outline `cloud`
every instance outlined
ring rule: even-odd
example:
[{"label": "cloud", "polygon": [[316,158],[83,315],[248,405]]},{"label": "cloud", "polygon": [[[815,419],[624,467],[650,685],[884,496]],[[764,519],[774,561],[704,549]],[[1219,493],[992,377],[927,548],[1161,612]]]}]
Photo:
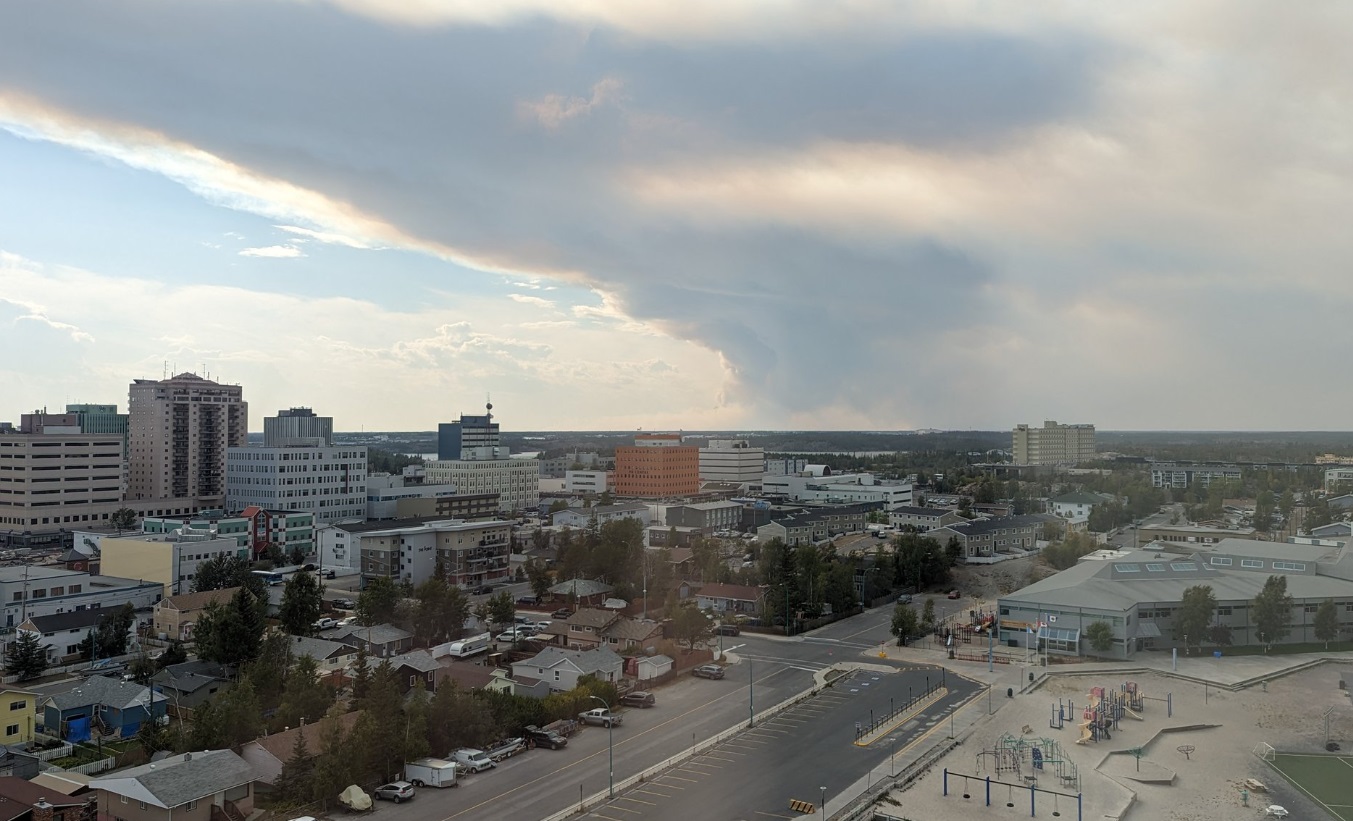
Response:
[{"label": "cloud", "polygon": [[238,252],[239,256],[271,258],[296,258],[304,256],[300,249],[292,245],[274,245],[270,246],[245,248]]},{"label": "cloud", "polygon": [[555,309],[555,303],[549,300],[543,298],[513,293],[509,293],[508,298],[515,302],[550,309]]},{"label": "cloud", "polygon": [[[162,4],[134,1],[0,12],[0,119],[10,131],[112,159],[174,179],[210,201],[264,215],[297,240],[399,249],[455,260],[525,292],[563,281],[598,294],[597,304],[566,307],[569,331],[648,345],[640,361],[701,362],[699,419],[735,419],[737,426],[1003,426],[1047,415],[1125,427],[1337,426],[1336,402],[1295,412],[1285,398],[1338,372],[1353,295],[1343,217],[1353,204],[1353,165],[1340,135],[1353,128],[1353,58],[1337,37],[1353,23],[1348,7],[1314,4],[1295,16],[1230,5],[1027,6],[993,9],[986,2],[778,2],[662,4],[337,0],[309,3]],[[346,355],[424,364],[479,354],[468,375],[511,374],[541,386],[570,371],[561,329],[520,322],[546,304],[494,297],[509,332],[464,315],[440,316],[397,345],[327,336]],[[623,377],[587,356],[583,371],[599,379]],[[1278,358],[1284,346],[1305,351],[1298,364]]]}]

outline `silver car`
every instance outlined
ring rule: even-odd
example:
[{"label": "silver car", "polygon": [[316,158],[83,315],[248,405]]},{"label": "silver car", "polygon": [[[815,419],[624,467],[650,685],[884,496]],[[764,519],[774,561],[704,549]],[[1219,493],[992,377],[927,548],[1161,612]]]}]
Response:
[{"label": "silver car", "polygon": [[390,800],[397,803],[414,798],[415,790],[412,784],[406,781],[398,781],[383,785],[375,789],[374,798],[381,800]]}]

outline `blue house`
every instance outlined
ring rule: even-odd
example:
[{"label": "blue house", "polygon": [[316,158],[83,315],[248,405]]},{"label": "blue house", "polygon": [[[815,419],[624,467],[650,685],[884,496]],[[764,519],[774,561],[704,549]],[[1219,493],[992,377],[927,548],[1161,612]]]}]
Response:
[{"label": "blue house", "polygon": [[167,698],[142,685],[104,676],[92,676],[72,690],[50,696],[43,704],[43,721],[46,732],[72,742],[84,741],[97,736],[130,738],[136,735],[142,724],[148,720],[161,721],[166,715]]}]

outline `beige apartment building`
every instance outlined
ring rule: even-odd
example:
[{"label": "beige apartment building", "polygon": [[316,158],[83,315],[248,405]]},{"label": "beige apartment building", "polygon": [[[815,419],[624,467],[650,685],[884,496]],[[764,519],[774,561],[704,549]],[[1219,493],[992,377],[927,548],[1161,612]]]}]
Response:
[{"label": "beige apartment building", "polygon": [[217,537],[210,533],[194,532],[189,527],[179,531],[164,533],[135,533],[122,536],[105,535],[98,541],[101,552],[101,572],[107,575],[157,582],[163,585],[165,597],[192,592],[198,564],[221,556],[249,558],[251,548],[241,545],[235,536]]},{"label": "beige apartment building", "polygon": [[1046,420],[1042,428],[1019,423],[1012,431],[1012,451],[1014,463],[1022,465],[1046,465],[1073,464],[1093,460],[1096,454],[1094,425],[1084,424],[1065,425]]},{"label": "beige apartment building", "polygon": [[44,424],[34,423],[35,416],[25,415],[19,432],[0,432],[0,530],[55,531],[79,523],[107,522],[121,505],[124,472],[121,436],[114,434],[87,434],[79,432],[78,422],[69,427],[53,423],[54,415],[42,414]]},{"label": "beige apartment building", "polygon": [[129,465],[127,500],[191,498],[204,507],[224,508],[226,493],[226,449],[247,445],[248,408],[239,385],[223,385],[190,373],[183,373],[166,380],[134,380],[129,391],[128,457]]}]

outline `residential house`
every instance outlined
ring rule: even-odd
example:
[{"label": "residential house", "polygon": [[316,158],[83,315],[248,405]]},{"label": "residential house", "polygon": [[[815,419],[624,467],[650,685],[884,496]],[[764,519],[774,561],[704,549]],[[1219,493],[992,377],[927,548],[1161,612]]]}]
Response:
[{"label": "residential house", "polygon": [[864,531],[869,512],[882,508],[882,503],[859,503],[861,504],[814,507],[776,517],[769,522],[756,528],[757,540],[763,542],[779,537],[788,546],[818,543],[834,537],[840,534]]},{"label": "residential house", "polygon": [[[303,738],[307,749],[312,756],[317,755],[322,751],[323,744],[321,740],[324,730],[322,720],[304,722],[298,727],[264,736],[242,745],[239,752],[240,757],[251,766],[260,789],[267,789],[275,785],[286,761],[291,758],[298,738]],[[352,711],[336,718],[345,733],[350,731],[360,715],[360,711]]]},{"label": "residential house", "polygon": [[83,741],[100,735],[127,738],[135,736],[143,723],[149,720],[160,721],[166,714],[166,697],[142,685],[104,676],[92,676],[71,690],[49,696],[43,703],[43,726],[49,735],[57,735],[68,742]]},{"label": "residential house", "polygon": [[623,658],[606,648],[585,651],[567,650],[559,648],[547,648],[535,656],[512,665],[513,676],[533,678],[545,681],[551,691],[559,692],[571,690],[577,686],[579,677],[591,675],[602,681],[616,683],[622,676]]},{"label": "residential house", "polygon": [[925,533],[940,527],[964,521],[955,511],[928,507],[899,506],[889,511],[889,525],[893,528],[908,528],[917,532]]},{"label": "residential house", "polygon": [[566,619],[554,621],[549,628],[537,635],[536,640],[549,644],[583,650],[608,647],[615,651],[622,651],[636,647],[647,647],[662,637],[661,625],[653,621],[633,619],[614,611],[594,608],[581,608]]},{"label": "residential house", "polygon": [[1050,509],[1053,514],[1064,519],[1075,521],[1088,519],[1094,507],[1113,501],[1113,496],[1090,492],[1075,492],[1054,497],[1049,500]]},{"label": "residential house", "polygon": [[600,526],[612,522],[627,519],[636,519],[646,528],[651,522],[651,512],[648,505],[640,502],[607,505],[595,505],[589,508],[569,508],[555,512],[551,518],[551,524],[556,527],[569,527],[575,530],[583,529],[589,526],[594,517]]},{"label": "residential house", "polygon": [[156,604],[153,618],[154,632],[161,639],[174,639],[187,642],[191,640],[194,625],[210,604],[215,603],[223,606],[231,600],[238,589],[233,587],[224,589],[182,594],[168,597]]},{"label": "residential house", "polygon": [[290,653],[293,660],[308,656],[316,661],[318,676],[323,677],[339,674],[350,668],[356,662],[357,652],[357,642],[350,640],[337,641],[320,638],[291,636]]},{"label": "residential house", "polygon": [[966,561],[980,563],[1004,556],[1009,557],[1036,550],[1038,537],[1042,530],[1045,519],[1040,515],[1028,515],[986,519],[980,519],[952,524],[930,531],[928,536],[938,540],[943,547],[952,539],[956,539],[960,546],[960,556]]},{"label": "residential house", "polygon": [[151,686],[168,699],[167,710],[181,715],[180,710],[193,710],[231,687],[230,677],[222,666],[213,662],[197,660],[168,666],[158,671],[151,679]]},{"label": "residential house", "polygon": [[12,776],[27,780],[39,775],[40,767],[44,764],[35,755],[24,751],[18,748],[0,747],[0,776]]},{"label": "residential house", "polygon": [[491,681],[483,686],[487,689],[519,696],[535,698],[543,698],[549,695],[550,687],[548,683],[540,679],[514,674],[510,669],[500,668],[495,668],[490,675]]},{"label": "residential house", "polygon": [[36,691],[20,689],[11,685],[0,685],[0,715],[4,716],[4,734],[0,738],[0,743],[5,746],[16,745],[25,745],[33,741],[37,719],[37,709],[40,696]]},{"label": "residential house", "polygon": [[584,579],[573,579],[558,583],[549,588],[549,592],[557,599],[563,599],[579,607],[599,605],[614,590],[612,586],[599,581]]},{"label": "residential house", "polygon": [[98,796],[98,818],[103,821],[237,821],[251,817],[254,809],[254,770],[243,758],[229,750],[211,750],[177,755],[90,781],[90,787]]},{"label": "residential house", "polygon": [[[59,663],[65,660],[79,658],[81,644],[98,626],[103,616],[115,611],[94,609],[30,617],[21,622],[17,629],[18,634],[28,633],[36,635],[43,646],[49,663]],[[135,647],[136,619],[133,619],[129,632],[129,644]]]},{"label": "residential house", "polygon": [[379,658],[390,658],[412,650],[413,634],[389,624],[381,624],[368,627],[354,625],[344,629],[336,636],[336,640],[365,650],[368,656]]},{"label": "residential house", "polygon": [[711,609],[719,613],[727,613],[753,616],[758,614],[766,592],[762,588],[731,584],[711,583],[701,587],[696,595],[698,607],[703,610]]},{"label": "residential house", "polygon": [[457,688],[466,692],[487,687],[491,683],[495,670],[478,663],[463,661],[456,661],[447,656],[437,659],[439,668],[436,674],[438,686],[443,685],[448,681]]},{"label": "residential house", "polygon": [[1336,539],[1347,538],[1353,535],[1353,523],[1347,522],[1336,522],[1314,528],[1309,531],[1310,536],[1322,539]]},{"label": "residential house", "polygon": [[93,793],[77,798],[48,790],[25,779],[13,776],[1,776],[0,781],[0,821],[89,821],[93,819],[96,805]]},{"label": "residential house", "polygon": [[428,651],[419,649],[404,653],[390,658],[389,662],[397,684],[402,693],[407,693],[414,689],[419,681],[423,683],[425,691],[429,693],[434,692],[437,682],[437,675],[442,666]]}]

